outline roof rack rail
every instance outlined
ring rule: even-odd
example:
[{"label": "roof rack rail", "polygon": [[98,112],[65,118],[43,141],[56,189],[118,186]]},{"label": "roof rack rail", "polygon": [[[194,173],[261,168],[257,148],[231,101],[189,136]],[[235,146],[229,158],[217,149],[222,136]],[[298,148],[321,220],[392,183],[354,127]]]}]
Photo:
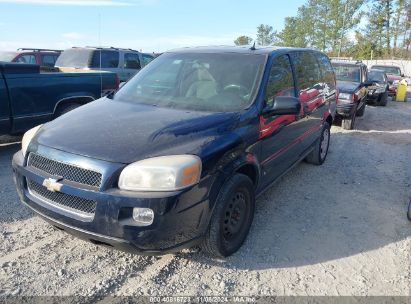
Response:
[{"label": "roof rack rail", "polygon": [[84,46],[87,48],[104,49],[122,50],[132,51],[136,52],[140,52],[139,51],[129,48],[121,48],[109,46]]},{"label": "roof rack rail", "polygon": [[38,52],[42,51],[57,52],[62,52],[62,50],[50,49],[33,48],[19,48],[16,50],[21,51],[33,51]]}]

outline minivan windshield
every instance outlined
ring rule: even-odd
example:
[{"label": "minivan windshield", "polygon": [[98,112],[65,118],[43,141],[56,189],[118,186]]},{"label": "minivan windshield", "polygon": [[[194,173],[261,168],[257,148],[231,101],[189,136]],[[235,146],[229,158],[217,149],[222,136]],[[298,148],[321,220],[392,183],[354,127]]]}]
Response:
[{"label": "minivan windshield", "polygon": [[352,65],[337,64],[333,64],[333,67],[336,75],[336,79],[340,81],[358,82],[362,82],[360,80],[360,69],[358,66]]},{"label": "minivan windshield", "polygon": [[133,103],[180,109],[200,111],[225,112],[238,111],[247,107],[252,103],[260,83],[266,60],[266,55],[230,53],[164,53],[144,68],[115,94],[114,100],[124,101]]},{"label": "minivan windshield", "polygon": [[67,67],[78,68],[80,69],[89,67],[93,50],[91,49],[71,48],[73,49],[68,49],[63,52],[58,58],[55,64],[56,67]]},{"label": "minivan windshield", "polygon": [[372,69],[376,69],[384,71],[387,74],[399,76],[401,76],[401,71],[399,67],[391,66],[372,66]]}]

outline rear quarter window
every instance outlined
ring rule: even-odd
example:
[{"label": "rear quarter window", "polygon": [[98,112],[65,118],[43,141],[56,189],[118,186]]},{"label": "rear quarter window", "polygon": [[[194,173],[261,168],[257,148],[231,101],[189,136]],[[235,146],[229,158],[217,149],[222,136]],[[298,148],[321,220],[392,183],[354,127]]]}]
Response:
[{"label": "rear quarter window", "polygon": [[118,68],[119,62],[119,52],[117,51],[116,51],[97,50],[93,52],[93,55],[91,65],[92,68],[100,68],[98,67],[105,68]]},{"label": "rear quarter window", "polygon": [[322,82],[322,76],[319,65],[314,55],[310,52],[296,52],[291,54],[294,65],[296,76],[297,82],[297,86],[299,90],[305,90],[309,89],[313,87],[317,84]]}]

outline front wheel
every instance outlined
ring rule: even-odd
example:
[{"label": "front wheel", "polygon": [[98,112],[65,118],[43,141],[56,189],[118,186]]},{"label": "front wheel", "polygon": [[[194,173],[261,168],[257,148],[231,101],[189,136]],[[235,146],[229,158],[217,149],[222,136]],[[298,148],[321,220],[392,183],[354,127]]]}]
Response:
[{"label": "front wheel", "polygon": [[234,174],[223,186],[216,200],[210,223],[201,247],[205,252],[215,257],[226,257],[234,253],[240,248],[247,236],[254,216],[255,203],[254,186],[251,180],[246,175],[240,174]]},{"label": "front wheel", "polygon": [[324,123],[320,137],[315,144],[314,150],[305,158],[307,162],[312,164],[319,165],[323,164],[327,156],[329,147],[330,137],[330,126],[328,122],[324,122]]},{"label": "front wheel", "polygon": [[379,103],[380,106],[386,106],[388,101],[388,91],[387,91],[381,95]]}]

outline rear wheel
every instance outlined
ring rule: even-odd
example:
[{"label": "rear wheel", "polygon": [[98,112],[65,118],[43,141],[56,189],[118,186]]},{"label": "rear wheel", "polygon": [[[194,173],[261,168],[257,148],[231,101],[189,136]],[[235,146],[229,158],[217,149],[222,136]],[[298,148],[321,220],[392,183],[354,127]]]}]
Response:
[{"label": "rear wheel", "polygon": [[201,247],[207,253],[215,257],[225,257],[231,255],[240,248],[247,236],[253,219],[255,206],[254,187],[253,183],[246,175],[240,174],[236,174],[227,181],[222,188],[217,198],[209,226]]},{"label": "rear wheel", "polygon": [[309,163],[317,165],[322,165],[325,160],[328,153],[330,137],[330,126],[326,121],[323,126],[321,134],[315,145],[315,147],[313,151],[306,157],[306,161]]},{"label": "rear wheel", "polygon": [[356,116],[361,117],[363,116],[365,111],[366,105],[366,103],[364,103],[362,107],[356,111]]}]

